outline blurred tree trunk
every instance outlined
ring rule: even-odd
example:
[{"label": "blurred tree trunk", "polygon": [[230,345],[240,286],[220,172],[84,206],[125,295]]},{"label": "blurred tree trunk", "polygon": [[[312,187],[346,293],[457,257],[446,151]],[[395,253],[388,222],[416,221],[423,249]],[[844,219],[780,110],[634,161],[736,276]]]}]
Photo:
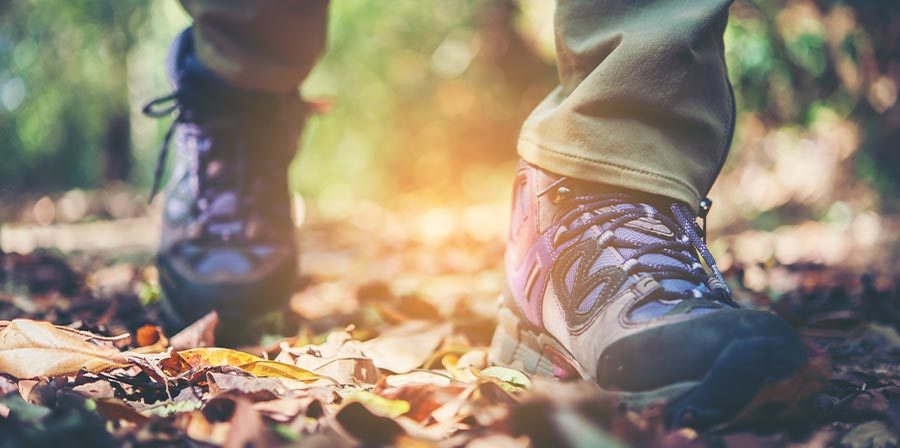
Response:
[{"label": "blurred tree trunk", "polygon": [[130,15],[133,11],[111,12],[109,19],[114,31],[107,36],[110,53],[115,57],[115,63],[111,65],[115,70],[110,78],[112,95],[114,95],[114,105],[107,119],[104,141],[104,182],[129,180],[133,163],[131,139],[131,131],[128,94],[128,55],[135,42],[134,30],[129,28],[128,23]]},{"label": "blurred tree trunk", "polygon": [[114,112],[107,121],[104,149],[104,178],[105,182],[118,181],[127,181],[130,175],[133,163],[132,156],[131,139],[130,118],[127,110]]}]

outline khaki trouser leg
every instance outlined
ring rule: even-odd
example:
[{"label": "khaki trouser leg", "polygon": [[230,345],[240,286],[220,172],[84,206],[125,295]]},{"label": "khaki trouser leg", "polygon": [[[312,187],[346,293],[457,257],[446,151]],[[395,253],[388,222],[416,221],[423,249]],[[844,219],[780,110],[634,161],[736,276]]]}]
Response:
[{"label": "khaki trouser leg", "polygon": [[519,154],[527,161],[557,174],[665,196],[687,202],[695,207],[711,186],[725,158],[733,130],[733,98],[725,67],[722,38],[731,0],[558,0],[555,18],[557,55],[560,84],[536,109],[523,125],[518,146]]},{"label": "khaki trouser leg", "polygon": [[194,33],[196,49],[200,61],[208,68],[232,84],[247,89],[281,92],[296,89],[311,70],[316,60],[324,52],[328,0],[180,0],[185,9],[194,18]]}]

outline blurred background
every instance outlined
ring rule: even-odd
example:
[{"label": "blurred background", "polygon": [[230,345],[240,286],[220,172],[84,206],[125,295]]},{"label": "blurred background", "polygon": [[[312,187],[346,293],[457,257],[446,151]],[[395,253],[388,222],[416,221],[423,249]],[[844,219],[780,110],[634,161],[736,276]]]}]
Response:
[{"label": "blurred background", "polygon": [[[328,52],[302,88],[306,98],[333,103],[331,110],[312,119],[304,135],[301,153],[291,168],[298,218],[311,222],[377,222],[381,237],[435,242],[463,233],[476,242],[498,244],[504,234],[518,127],[555,82],[551,0],[332,0]],[[730,159],[712,194],[715,204],[710,220],[712,246],[725,268],[741,265],[747,287],[760,291],[778,287],[762,268],[773,265],[842,265],[858,270],[890,270],[900,258],[897,242],[900,183],[900,2],[893,0],[739,0],[734,4],[725,39],[729,69],[738,98],[738,127]],[[139,111],[144,101],[169,91],[161,64],[171,38],[189,22],[177,2],[132,0],[0,0],[0,223],[0,250],[28,253],[42,246],[69,253],[133,249],[148,251],[156,242],[155,214],[145,201],[160,142],[169,122],[144,118]]]}]

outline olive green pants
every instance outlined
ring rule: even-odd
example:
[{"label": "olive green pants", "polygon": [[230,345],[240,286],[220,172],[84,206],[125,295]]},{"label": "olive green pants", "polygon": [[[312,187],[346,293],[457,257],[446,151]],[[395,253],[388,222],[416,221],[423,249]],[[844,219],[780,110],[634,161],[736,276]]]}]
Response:
[{"label": "olive green pants", "polygon": [[[559,84],[524,123],[517,149],[523,159],[554,173],[679,199],[695,207],[711,186],[728,152],[734,124],[734,104],[725,66],[722,37],[731,0],[557,0],[555,30]],[[327,0],[180,0],[194,19],[196,50],[201,61],[221,77],[243,88],[277,91],[296,89],[324,50]]]}]

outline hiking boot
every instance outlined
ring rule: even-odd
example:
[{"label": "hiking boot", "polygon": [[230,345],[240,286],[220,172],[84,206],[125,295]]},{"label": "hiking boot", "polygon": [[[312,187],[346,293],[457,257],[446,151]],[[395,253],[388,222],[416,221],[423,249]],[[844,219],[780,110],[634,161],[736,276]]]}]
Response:
[{"label": "hiking boot", "polygon": [[667,423],[704,429],[726,422],[763,405],[778,404],[790,405],[815,391],[816,381],[803,384],[810,372],[810,357],[797,333],[781,318],[769,312],[740,308],[735,302],[702,237],[692,210],[686,204],[650,195],[617,191],[611,187],[558,176],[522,162],[516,176],[510,233],[506,256],[507,288],[491,350],[491,361],[535,374],[595,380],[604,390],[615,392],[625,403],[638,408],[657,401],[667,401]]},{"label": "hiking boot", "polygon": [[163,295],[163,310],[167,324],[175,329],[185,326],[212,310],[217,310],[224,327],[231,326],[233,333],[244,328],[252,319],[283,307],[292,292],[298,267],[298,256],[287,175],[288,166],[296,151],[299,135],[306,116],[306,108],[296,92],[274,94],[242,90],[229,85],[203,67],[194,55],[192,36],[189,28],[175,40],[169,56],[169,74],[176,92],[148,103],[144,110],[147,115],[159,117],[175,113],[175,120],[161,149],[152,193],[157,193],[172,139],[175,150],[174,168],[164,189],[161,241],[157,261]]}]

